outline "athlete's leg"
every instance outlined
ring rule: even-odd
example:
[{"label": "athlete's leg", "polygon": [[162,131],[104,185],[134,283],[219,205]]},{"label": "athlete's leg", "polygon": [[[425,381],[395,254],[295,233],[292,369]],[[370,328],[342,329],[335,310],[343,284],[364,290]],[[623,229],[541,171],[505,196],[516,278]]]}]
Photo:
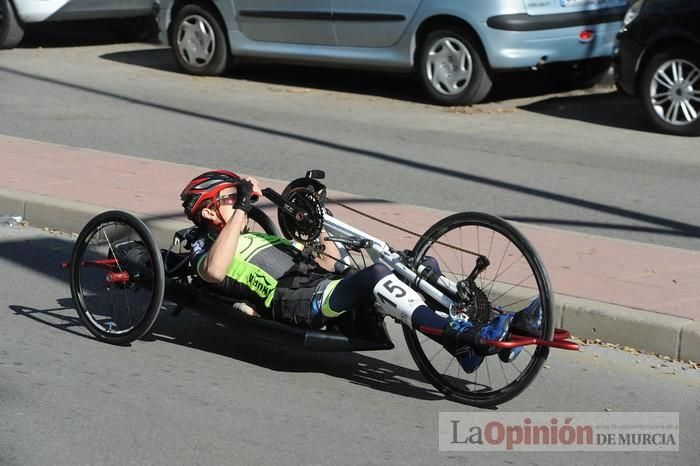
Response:
[{"label": "athlete's leg", "polygon": [[[437,314],[426,305],[421,295],[403,282],[382,264],[375,264],[353,275],[334,282],[324,288],[322,312],[325,318],[338,316],[350,308],[369,305],[375,299],[380,312],[394,318],[415,329],[424,333],[442,344],[453,354],[460,354],[458,358],[464,369],[471,372],[479,366],[486,352],[478,352],[472,349],[481,346],[481,340],[496,340],[502,338],[507,332],[513,315],[509,313],[500,314],[490,322],[483,324],[475,324],[469,321],[455,321]],[[434,269],[429,262],[423,264],[439,272],[437,262]]]},{"label": "athlete's leg", "polygon": [[440,331],[444,330],[450,320],[434,313],[425,303],[421,296],[398,279],[389,268],[382,264],[375,264],[352,275],[328,284],[324,290],[321,311],[326,318],[333,318],[352,308],[366,308],[376,300],[381,313],[395,318],[414,328],[426,327]]}]

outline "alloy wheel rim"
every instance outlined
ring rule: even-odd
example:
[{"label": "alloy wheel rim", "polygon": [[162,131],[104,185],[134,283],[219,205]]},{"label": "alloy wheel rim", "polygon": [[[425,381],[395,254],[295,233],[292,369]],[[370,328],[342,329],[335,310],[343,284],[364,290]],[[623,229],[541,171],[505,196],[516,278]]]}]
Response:
[{"label": "alloy wheel rim", "polygon": [[430,48],[425,66],[427,78],[434,89],[441,94],[452,96],[463,92],[470,83],[473,70],[471,54],[465,44],[459,39],[452,37],[445,37],[435,42]]},{"label": "alloy wheel rim", "polygon": [[189,65],[195,67],[204,67],[209,64],[213,57],[216,47],[216,38],[211,24],[204,18],[198,15],[190,15],[183,20],[178,29],[177,34],[177,47],[183,60]]},{"label": "alloy wheel rim", "polygon": [[649,88],[652,106],[657,116],[666,123],[675,126],[685,126],[696,122],[700,115],[700,69],[689,61],[682,59],[673,59],[662,64],[655,72]]}]

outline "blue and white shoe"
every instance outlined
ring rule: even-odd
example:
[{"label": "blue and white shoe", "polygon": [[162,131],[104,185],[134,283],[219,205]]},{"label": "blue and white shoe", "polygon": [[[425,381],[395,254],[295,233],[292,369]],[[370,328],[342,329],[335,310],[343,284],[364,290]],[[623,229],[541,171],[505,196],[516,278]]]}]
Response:
[{"label": "blue and white shoe", "polygon": [[[541,335],[542,319],[542,308],[540,299],[538,295],[526,308],[514,314],[512,324],[512,328],[521,333],[537,336]],[[502,362],[512,362],[523,351],[524,347],[521,346],[513,348],[500,350],[498,354]]]},{"label": "blue and white shoe", "polygon": [[513,319],[513,328],[520,332],[534,336],[539,336],[541,333],[543,316],[543,312],[540,299],[538,295],[527,307],[516,313]]},{"label": "blue and white shoe", "polygon": [[481,364],[485,356],[497,353],[499,349],[483,345],[482,340],[502,340],[508,332],[514,313],[500,313],[492,320],[485,324],[475,324],[468,320],[454,320],[449,323],[445,331],[445,346],[457,359],[461,367],[468,373],[474,372]]}]

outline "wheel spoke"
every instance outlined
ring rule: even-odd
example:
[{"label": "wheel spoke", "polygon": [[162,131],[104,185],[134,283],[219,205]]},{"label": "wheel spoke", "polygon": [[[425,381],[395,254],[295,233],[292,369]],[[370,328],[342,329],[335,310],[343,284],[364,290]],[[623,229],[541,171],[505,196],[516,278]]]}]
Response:
[{"label": "wheel spoke", "polygon": [[441,45],[439,48],[434,51],[430,53],[431,61],[433,64],[437,64],[443,61],[447,58],[447,51],[444,46]]},{"label": "wheel spoke", "polygon": [[532,301],[533,298],[531,296],[529,297],[522,298],[512,302],[505,305],[499,306],[505,309],[507,309],[512,307],[516,305],[517,304]]},{"label": "wheel spoke", "polygon": [[490,372],[488,361],[491,358],[487,357],[484,357],[484,359],[483,363],[486,367],[487,373],[488,382],[488,386],[489,388],[493,387]]},{"label": "wheel spoke", "polygon": [[521,253],[514,261],[499,273],[491,280],[495,281],[512,268],[516,263],[520,262],[520,259],[525,257]]},{"label": "wheel spoke", "polygon": [[441,83],[442,83],[439,75],[440,73],[440,68],[436,66],[433,66],[432,73],[432,77],[431,81],[432,85],[436,88],[440,88]]},{"label": "wheel spoke", "polygon": [[513,285],[513,286],[501,294],[496,298],[491,301],[495,302],[509,292],[521,285],[527,280],[534,275],[531,273],[526,277],[518,283]]},{"label": "wheel spoke", "polygon": [[501,362],[500,356],[499,359],[498,359],[501,370],[504,377],[505,382],[506,386],[509,382],[509,380],[506,374],[505,367],[505,366],[502,360]]},{"label": "wheel spoke", "polygon": [[[481,254],[480,239],[480,229],[478,225],[477,224],[476,228],[477,250],[476,251],[478,255],[483,255]],[[480,276],[481,282],[480,281],[482,290],[483,288],[483,277]]]},{"label": "wheel spoke", "polygon": [[459,58],[459,66],[461,70],[466,72],[471,70],[469,69],[471,69],[470,57],[467,50],[465,49],[460,51]]},{"label": "wheel spoke", "polygon": [[[465,275],[464,270],[464,254],[460,254],[461,269],[461,273],[463,277]],[[460,226],[459,230],[460,236],[460,240],[459,245],[460,243],[460,249],[464,249],[463,246],[463,230]]]},{"label": "wheel spoke", "polygon": [[460,52],[459,48],[455,46],[454,42],[452,40],[446,39],[444,41],[444,45],[447,50],[448,48],[448,56],[452,56],[455,54],[459,54]]},{"label": "wheel spoke", "polygon": [[697,112],[693,107],[688,101],[683,101],[681,104],[682,109],[685,116],[688,122],[691,122],[695,120],[698,116]]},{"label": "wheel spoke", "polygon": [[518,364],[520,363],[516,363],[517,359],[512,361],[509,364],[518,371],[519,375],[520,376],[521,376],[523,371],[518,367]]},{"label": "wheel spoke", "polygon": [[435,358],[445,349],[444,347],[440,346],[438,350],[432,357],[429,361],[432,363]]},{"label": "wheel spoke", "polygon": [[509,242],[506,247],[500,260],[498,268],[496,269],[496,273],[492,279],[491,280],[491,285],[487,294],[487,297],[490,297],[491,292],[496,281],[498,277],[500,277],[499,271],[500,271],[502,265],[511,243]]},{"label": "wheel spoke", "polygon": [[654,81],[658,84],[667,88],[670,89],[674,86],[674,82],[672,79],[668,77],[664,70],[659,70],[654,77]]},{"label": "wheel spoke", "polygon": [[456,358],[454,357],[449,360],[449,361],[446,368],[445,369],[442,373],[444,375],[446,374],[452,364],[452,362],[456,360]]},{"label": "wheel spoke", "polygon": [[671,65],[672,72],[673,76],[673,80],[674,82],[678,82],[682,81],[682,69],[681,65],[678,61],[674,61]]},{"label": "wheel spoke", "polygon": [[652,104],[655,105],[662,105],[671,99],[671,93],[670,91],[666,91],[664,92],[657,92],[652,95]]},{"label": "wheel spoke", "polygon": [[120,272],[122,272],[121,266],[117,257],[113,249],[110,241],[107,235],[103,229],[102,232],[106,240],[113,257],[116,259],[116,264]]},{"label": "wheel spoke", "polygon": [[675,122],[675,116],[677,113],[677,103],[672,101],[668,108],[666,110],[664,116],[665,119],[670,122]]},{"label": "wheel spoke", "polygon": [[687,76],[685,82],[693,87],[700,78],[700,69],[693,67],[690,72]]},{"label": "wheel spoke", "polygon": [[452,75],[453,77],[453,81],[455,86],[461,81],[465,81],[465,83],[458,87],[462,87],[467,83],[468,83],[469,76],[469,72],[466,70],[459,70]]}]

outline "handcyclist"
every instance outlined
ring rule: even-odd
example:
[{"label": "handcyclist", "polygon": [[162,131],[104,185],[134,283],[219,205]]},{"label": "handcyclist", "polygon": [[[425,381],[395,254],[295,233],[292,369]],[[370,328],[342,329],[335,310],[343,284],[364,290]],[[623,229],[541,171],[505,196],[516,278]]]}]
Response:
[{"label": "handcyclist", "polygon": [[[303,259],[302,246],[280,237],[246,231],[248,216],[254,198],[262,191],[256,178],[242,178],[230,171],[216,170],[201,174],[188,183],[181,195],[184,212],[201,234],[191,245],[191,261],[199,277],[223,294],[249,303],[248,313],[297,326],[320,329],[349,311],[370,307],[383,286],[400,287],[399,312],[405,314],[413,328],[429,328],[433,338],[438,339],[451,353],[456,355],[465,371],[473,372],[492,349],[479,344],[480,340],[500,340],[507,334],[515,313],[494,313],[492,321],[483,324],[473,323],[467,319],[452,319],[440,316],[431,310],[417,292],[396,278],[387,266],[377,263],[360,270],[351,269],[333,259],[339,255],[333,243],[325,241],[327,255],[321,255],[313,262]],[[436,261],[432,260],[431,269],[439,271]]]}]

